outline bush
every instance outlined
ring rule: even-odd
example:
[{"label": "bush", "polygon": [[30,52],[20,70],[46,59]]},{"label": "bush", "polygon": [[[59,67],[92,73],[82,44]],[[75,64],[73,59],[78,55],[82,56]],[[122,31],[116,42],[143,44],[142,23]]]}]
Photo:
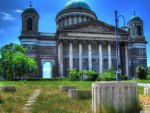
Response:
[{"label": "bush", "polygon": [[150,80],[150,75],[146,77],[146,80]]},{"label": "bush", "polygon": [[84,70],[80,72],[80,74],[81,76],[86,75],[87,75],[87,79],[85,80],[90,81],[95,81],[98,77],[98,73],[92,70]]},{"label": "bush", "polygon": [[150,76],[150,65],[147,69],[147,75]]},{"label": "bush", "polygon": [[76,81],[81,80],[81,77],[79,73],[76,69],[70,69],[69,72],[67,79],[71,81]]},{"label": "bush", "polygon": [[116,72],[114,68],[110,68],[110,69],[99,75],[97,80],[102,81],[112,81],[116,80]]},{"label": "bush", "polygon": [[137,66],[136,69],[136,74],[137,78],[142,79],[146,79],[146,72],[144,68],[140,66]]},{"label": "bush", "polygon": [[127,75],[120,75],[120,80],[128,80],[128,79]]}]

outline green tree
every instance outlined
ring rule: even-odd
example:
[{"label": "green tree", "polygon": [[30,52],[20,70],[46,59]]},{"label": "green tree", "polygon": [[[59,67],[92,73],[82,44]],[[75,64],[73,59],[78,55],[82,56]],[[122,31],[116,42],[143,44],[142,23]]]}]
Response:
[{"label": "green tree", "polygon": [[147,75],[150,76],[150,65],[147,69]]},{"label": "green tree", "polygon": [[[23,75],[27,74],[27,70],[28,72],[32,71],[35,72],[35,70],[36,64],[34,60],[30,58],[27,58],[24,53],[26,52],[26,49],[22,47],[24,46],[22,46],[17,44],[10,43],[10,44],[4,46],[0,49],[0,53],[1,59],[0,57],[1,68],[2,66],[2,62],[3,64],[5,79],[7,80],[16,79],[16,76],[21,76],[21,74]],[[34,69],[33,70],[33,65],[35,65]],[[31,70],[30,71],[28,70],[27,69],[27,68]],[[16,75],[19,73],[20,73],[20,75]],[[30,62],[32,63],[29,63]]]},{"label": "green tree", "polygon": [[18,53],[13,59],[14,69],[14,78],[20,78],[30,76],[35,72],[36,72],[37,68],[36,62],[32,59],[27,57],[22,53]]},{"label": "green tree", "polygon": [[138,65],[136,68],[136,76],[140,79],[146,79],[146,72],[144,68]]}]

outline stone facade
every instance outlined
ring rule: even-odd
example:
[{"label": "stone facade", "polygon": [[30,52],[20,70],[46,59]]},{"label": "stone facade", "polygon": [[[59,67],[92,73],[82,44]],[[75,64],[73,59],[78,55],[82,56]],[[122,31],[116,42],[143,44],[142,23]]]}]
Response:
[{"label": "stone facade", "polygon": [[[77,3],[81,5],[70,8],[66,7],[56,15],[56,19],[57,29],[55,34],[47,33],[42,33],[38,31],[38,26],[39,16],[33,7],[31,6],[22,13],[22,31],[19,37],[21,44],[29,50],[26,53],[28,56],[33,58],[36,60],[38,67],[38,73],[33,76],[33,78],[42,78],[42,72],[43,66],[45,62],[50,62],[52,65],[52,78],[59,77],[67,77],[68,73],[68,69],[76,68],[78,70],[94,70],[99,73],[101,73],[107,70],[111,67],[116,68],[116,44],[115,27],[104,22],[97,20],[96,14],[89,8],[81,7],[86,5],[83,3]],[[127,75],[131,78],[135,76],[135,68],[138,64],[145,68],[147,67],[146,46],[147,43],[144,36],[143,25],[143,21],[139,19],[132,19],[128,22],[128,26],[129,32],[122,29],[117,29],[119,30],[119,34],[118,38],[119,42],[119,49],[118,47],[119,53],[118,57],[119,59],[119,67],[122,71],[120,72]]]}]

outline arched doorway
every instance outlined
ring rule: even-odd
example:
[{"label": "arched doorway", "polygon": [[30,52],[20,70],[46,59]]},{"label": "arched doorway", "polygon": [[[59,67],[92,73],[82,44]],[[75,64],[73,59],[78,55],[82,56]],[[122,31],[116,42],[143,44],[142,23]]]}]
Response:
[{"label": "arched doorway", "polygon": [[45,62],[43,65],[43,78],[52,78],[52,64],[49,62]]}]

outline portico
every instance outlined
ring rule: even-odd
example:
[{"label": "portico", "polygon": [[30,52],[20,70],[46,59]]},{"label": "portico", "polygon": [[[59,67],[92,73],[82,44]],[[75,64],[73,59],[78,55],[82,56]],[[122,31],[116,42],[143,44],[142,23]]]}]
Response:
[{"label": "portico", "polygon": [[[63,40],[63,44],[62,41],[60,41],[58,43],[58,55],[60,55],[61,56],[59,60],[60,64],[59,72],[62,72],[59,74],[67,74],[67,72],[66,70],[75,68],[74,64],[78,64],[79,67],[78,68],[80,71],[85,69],[90,70],[94,69],[93,70],[99,73],[103,73],[104,71],[109,69],[112,67],[116,68],[116,65],[114,61],[116,61],[116,57],[115,41],[107,40],[85,40],[84,37],[75,37],[72,39],[71,39],[72,37],[67,37],[64,39],[60,39]],[[128,74],[128,58],[127,43],[125,46],[124,56],[126,59],[126,63],[120,65],[125,65],[126,69],[126,74]],[[93,68],[93,60],[98,61],[97,66],[96,64]],[[66,62],[63,66],[63,61],[68,59],[68,64]],[[64,65],[68,65],[68,68],[69,69],[65,69],[64,66]],[[66,51],[64,55],[62,51]],[[104,64],[108,65],[105,68]],[[85,65],[83,64],[87,64],[86,67],[84,67]],[[93,54],[93,51],[95,51],[95,54]],[[119,59],[121,55],[119,53]],[[64,48],[63,48],[63,46],[67,46]],[[66,71],[66,73],[63,72]],[[120,47],[119,50],[120,52]],[[79,60],[74,60],[77,59]],[[64,50],[62,49],[66,49]]]}]

